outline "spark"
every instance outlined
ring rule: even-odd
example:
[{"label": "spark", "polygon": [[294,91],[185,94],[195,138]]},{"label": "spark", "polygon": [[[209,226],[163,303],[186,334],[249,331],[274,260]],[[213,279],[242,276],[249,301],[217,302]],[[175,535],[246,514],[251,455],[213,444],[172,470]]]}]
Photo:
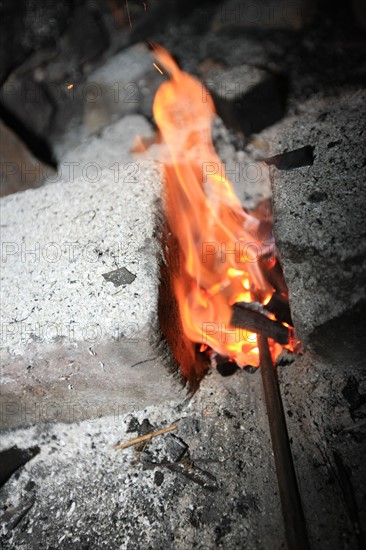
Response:
[{"label": "spark", "polygon": [[162,74],[164,74],[162,70],[160,69],[156,63],[153,63],[154,67]]},{"label": "spark", "polygon": [[72,89],[74,86],[74,84],[70,83],[72,84],[68,84],[67,87],[68,90]]}]

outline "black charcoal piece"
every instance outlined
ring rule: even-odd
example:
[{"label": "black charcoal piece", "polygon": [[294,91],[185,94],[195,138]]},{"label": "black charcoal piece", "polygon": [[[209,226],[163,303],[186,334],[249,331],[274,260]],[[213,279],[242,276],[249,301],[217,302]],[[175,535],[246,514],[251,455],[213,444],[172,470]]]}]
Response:
[{"label": "black charcoal piece", "polygon": [[283,349],[283,350],[277,358],[276,361],[276,366],[283,367],[287,366],[291,364],[295,361],[295,354],[289,350],[285,349]]},{"label": "black charcoal piece", "polygon": [[234,374],[238,369],[239,368],[237,364],[233,361],[228,361],[221,363],[217,364],[217,371],[224,377],[230,376]]},{"label": "black charcoal piece", "polygon": [[211,492],[216,492],[219,488],[217,480],[215,476],[209,472],[198,467],[193,465],[190,468],[183,464],[168,464],[170,463],[164,465],[172,471],[181,474],[188,479],[206,489]]},{"label": "black charcoal piece", "polygon": [[112,282],[116,288],[120,286],[131,284],[135,279],[137,277],[124,267],[123,267],[116,270],[103,274],[104,279],[108,282]]},{"label": "black charcoal piece", "polygon": [[144,418],[138,429],[138,435],[141,436],[146,435],[152,432],[156,429],[150,422],[147,418]]},{"label": "black charcoal piece", "polygon": [[132,417],[129,421],[128,427],[127,428],[126,433],[129,433],[138,432],[140,427],[140,424],[137,418],[133,416]]},{"label": "black charcoal piece", "polygon": [[37,446],[31,448],[25,449],[21,449],[15,446],[9,449],[5,450],[0,453],[0,486],[4,485],[6,482],[17,469],[23,466],[30,460],[40,452],[40,448]]},{"label": "black charcoal piece", "polygon": [[312,166],[314,159],[314,146],[307,145],[298,149],[282,153],[263,160],[267,165],[271,165],[275,166],[278,170],[289,170],[305,166]]},{"label": "black charcoal piece", "polygon": [[164,480],[164,474],[162,472],[158,471],[156,471],[154,475],[154,482],[158,487],[161,486]]},{"label": "black charcoal piece", "polygon": [[21,502],[18,506],[8,508],[5,512],[2,517],[2,523],[6,525],[6,529],[8,533],[16,527],[31,509],[35,502],[35,498],[33,495],[29,500],[25,502]]},{"label": "black charcoal piece", "polygon": [[168,460],[174,462],[179,462],[188,451],[188,445],[180,438],[172,434],[168,434],[165,438],[165,444],[167,456]]}]

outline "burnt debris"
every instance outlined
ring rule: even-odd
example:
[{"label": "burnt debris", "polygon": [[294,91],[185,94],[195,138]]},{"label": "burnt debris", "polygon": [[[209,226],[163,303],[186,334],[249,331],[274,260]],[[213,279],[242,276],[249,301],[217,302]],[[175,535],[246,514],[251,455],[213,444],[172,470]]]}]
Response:
[{"label": "burnt debris", "polygon": [[120,286],[131,284],[135,279],[137,277],[126,268],[123,267],[116,270],[103,274],[102,275],[107,282],[112,282],[116,288]]}]

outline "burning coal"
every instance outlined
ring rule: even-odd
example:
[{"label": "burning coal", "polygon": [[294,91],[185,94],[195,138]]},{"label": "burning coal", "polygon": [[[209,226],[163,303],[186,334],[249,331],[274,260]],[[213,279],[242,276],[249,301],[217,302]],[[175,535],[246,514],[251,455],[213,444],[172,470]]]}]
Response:
[{"label": "burning coal", "polygon": [[274,310],[265,308],[275,295],[288,305],[286,289],[276,289],[268,276],[276,267],[277,263],[271,230],[258,218],[245,211],[239,201],[216,153],[211,138],[211,127],[215,112],[213,101],[201,82],[185,72],[181,71],[167,51],[160,47],[155,48],[157,63],[170,75],[170,79],[160,86],[154,99],[153,112],[163,140],[169,150],[169,158],[164,158],[165,178],[165,208],[168,225],[178,242],[184,257],[184,276],[176,280],[174,290],[178,303],[183,329],[190,340],[201,345],[201,351],[211,349],[235,362],[240,366],[251,365],[257,366],[259,361],[257,333],[271,338],[271,351],[274,356],[283,349],[278,343],[291,347],[289,325],[275,315]]}]

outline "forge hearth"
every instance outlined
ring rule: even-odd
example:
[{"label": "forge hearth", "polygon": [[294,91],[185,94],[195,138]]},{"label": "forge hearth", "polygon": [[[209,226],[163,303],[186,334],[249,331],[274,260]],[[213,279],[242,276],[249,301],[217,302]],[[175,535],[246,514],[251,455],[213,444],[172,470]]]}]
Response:
[{"label": "forge hearth", "polygon": [[[260,221],[258,234],[280,262],[266,250],[259,262],[273,293],[271,299],[231,304],[237,326],[276,343],[276,372],[311,550],[360,550],[366,543],[366,454],[365,287],[365,80],[366,76],[365,11],[362,3],[275,0],[190,2],[77,1],[70,3],[6,2],[1,5],[0,107],[1,157],[1,437],[0,460],[4,484],[1,488],[0,537],[3,548],[202,548],[290,548],[277,483],[279,468],[273,457],[261,369],[248,364],[240,369],[231,356],[217,353],[206,342],[190,339],[184,332],[174,285],[184,277],[185,258],[163,212],[165,194],[163,166],[167,158],[152,107],[157,88],[169,78],[153,54],[157,43],[167,49],[181,70],[199,79],[202,103],[207,103],[207,85],[219,116],[212,119],[211,139],[221,163],[201,170],[208,176],[228,175],[241,206]],[[165,429],[165,434],[117,452],[118,444]]]}]

